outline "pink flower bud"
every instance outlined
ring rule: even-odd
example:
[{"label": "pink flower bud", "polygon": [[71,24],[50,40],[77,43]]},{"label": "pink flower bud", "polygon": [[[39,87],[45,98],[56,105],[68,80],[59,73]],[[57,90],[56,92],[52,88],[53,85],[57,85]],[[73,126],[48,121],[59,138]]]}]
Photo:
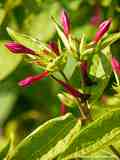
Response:
[{"label": "pink flower bud", "polygon": [[65,103],[61,103],[60,110],[61,115],[65,115],[67,113],[67,109],[65,105],[63,104]]},{"label": "pink flower bud", "polygon": [[57,55],[59,55],[59,49],[57,43],[53,42],[51,42],[48,44],[48,48],[49,48]]},{"label": "pink flower bud", "polygon": [[70,32],[70,20],[68,14],[64,9],[61,13],[60,19],[61,21],[62,26],[63,26],[64,33],[68,38],[68,36]]},{"label": "pink flower bud", "polygon": [[49,75],[49,72],[47,71],[46,71],[42,72],[42,73],[35,76],[30,76],[25,79],[20,81],[19,84],[19,86],[24,87],[32,85],[34,82],[41,80]]},{"label": "pink flower bud", "polygon": [[24,46],[18,43],[14,42],[7,42],[5,45],[5,47],[9,49],[10,51],[14,53],[19,53],[17,54],[21,53],[25,53],[35,55],[35,52],[31,49]]},{"label": "pink flower bud", "polygon": [[119,76],[120,74],[120,64],[116,58],[114,56],[111,61],[111,63],[113,71],[115,71]]},{"label": "pink flower bud", "polygon": [[111,19],[109,19],[105,21],[100,24],[99,29],[96,34],[94,39],[93,40],[96,44],[103,36],[108,30],[110,26],[111,22]]}]

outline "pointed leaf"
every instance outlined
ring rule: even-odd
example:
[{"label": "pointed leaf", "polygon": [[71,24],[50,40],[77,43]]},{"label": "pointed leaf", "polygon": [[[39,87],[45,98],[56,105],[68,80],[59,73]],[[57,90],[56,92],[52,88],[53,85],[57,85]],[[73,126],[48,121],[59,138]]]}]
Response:
[{"label": "pointed leaf", "polygon": [[76,119],[72,116],[73,115],[69,113],[65,115],[65,116],[57,118],[50,120],[39,127],[32,133],[21,142],[17,147],[15,151],[13,151],[13,153],[10,159],[13,160],[35,160],[40,158],[49,152],[49,150],[53,148],[58,142],[59,141],[65,137],[75,125],[76,123]]},{"label": "pointed leaf", "polygon": [[[69,159],[69,155],[76,153],[74,152],[79,152],[85,148],[90,147],[90,146],[95,144],[95,147],[98,147],[99,150],[99,141],[103,142],[103,140],[106,140],[107,143],[109,141],[113,140],[112,139],[112,135],[114,137],[115,135],[115,137],[119,134],[120,134],[119,130],[115,130],[118,132],[111,132],[113,129],[118,128],[120,127],[120,109],[115,109],[117,110],[113,110],[110,112],[106,113],[87,126],[82,129],[81,130],[78,136],[77,134],[76,137],[71,143],[65,152],[62,154],[61,159],[64,159],[66,156],[66,159]],[[111,135],[111,137],[107,136],[106,137],[106,138],[102,139],[105,135],[108,135],[107,134]],[[107,140],[107,138],[109,139],[108,140],[108,141]],[[71,160],[71,157],[70,158]]]}]

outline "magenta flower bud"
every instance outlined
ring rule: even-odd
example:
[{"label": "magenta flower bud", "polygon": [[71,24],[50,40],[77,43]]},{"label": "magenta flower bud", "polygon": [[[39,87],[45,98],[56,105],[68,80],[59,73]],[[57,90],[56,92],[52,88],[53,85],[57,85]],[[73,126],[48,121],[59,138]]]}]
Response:
[{"label": "magenta flower bud", "polygon": [[114,56],[111,61],[111,63],[113,71],[115,71],[119,76],[120,74],[120,64],[116,58]]},{"label": "magenta flower bud", "polygon": [[64,33],[68,38],[68,36],[70,32],[70,20],[68,14],[64,9],[61,13],[60,19],[61,21],[62,26],[63,26]]},{"label": "magenta flower bud", "polygon": [[42,73],[35,76],[30,76],[25,79],[20,81],[19,84],[19,86],[24,87],[30,86],[31,85],[35,82],[41,80],[49,75],[49,72],[47,71],[46,71],[42,72]]},{"label": "magenta flower bud", "polygon": [[65,105],[63,104],[65,103],[61,103],[60,107],[60,111],[61,115],[65,115],[67,113],[67,109]]},{"label": "magenta flower bud", "polygon": [[96,34],[94,39],[93,40],[96,44],[103,36],[108,30],[110,26],[111,22],[111,19],[109,19],[105,21],[100,24],[98,32]]},{"label": "magenta flower bud", "polygon": [[57,55],[59,55],[59,50],[58,46],[56,42],[51,42],[48,44],[48,48],[49,48]]},{"label": "magenta flower bud", "polygon": [[24,46],[18,43],[14,42],[7,42],[5,45],[6,49],[7,48],[12,52],[17,54],[18,52],[18,54],[21,53],[25,53],[35,55],[35,52],[31,49]]}]

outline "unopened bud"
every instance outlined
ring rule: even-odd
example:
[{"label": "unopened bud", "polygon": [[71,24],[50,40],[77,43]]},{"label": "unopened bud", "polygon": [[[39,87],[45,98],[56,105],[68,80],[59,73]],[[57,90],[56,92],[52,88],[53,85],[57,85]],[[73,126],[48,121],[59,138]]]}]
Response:
[{"label": "unopened bud", "polygon": [[49,75],[49,72],[47,71],[46,71],[42,72],[42,73],[35,76],[30,76],[25,79],[20,81],[19,84],[21,87],[26,87],[31,85],[35,82],[41,80]]},{"label": "unopened bud", "polygon": [[18,43],[14,42],[7,42],[5,45],[6,49],[7,48],[12,52],[18,54],[20,53],[29,54],[35,55],[35,52],[31,49],[24,46]]},{"label": "unopened bud", "polygon": [[70,20],[68,14],[64,9],[61,13],[61,17],[60,18],[62,26],[63,26],[64,33],[68,38],[68,36],[70,32]]},{"label": "unopened bud", "polygon": [[108,30],[110,26],[111,22],[111,19],[109,19],[105,21],[100,24],[99,29],[96,34],[94,39],[93,40],[96,44],[103,36]]}]

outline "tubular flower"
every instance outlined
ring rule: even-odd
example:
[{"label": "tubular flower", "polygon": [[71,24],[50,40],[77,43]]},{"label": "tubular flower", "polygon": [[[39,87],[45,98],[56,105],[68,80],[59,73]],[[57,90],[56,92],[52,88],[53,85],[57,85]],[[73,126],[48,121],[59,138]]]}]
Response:
[{"label": "tubular flower", "polygon": [[94,39],[93,40],[96,44],[103,36],[108,30],[110,26],[111,22],[111,19],[109,19],[105,21],[100,24],[99,29],[96,34]]},{"label": "tubular flower", "polygon": [[51,42],[48,44],[48,48],[50,48],[55,54],[59,56],[59,50],[58,46],[56,42]]},{"label": "tubular flower", "polygon": [[17,54],[18,52],[18,54],[21,53],[25,53],[29,54],[36,55],[34,51],[31,49],[26,47],[21,44],[14,42],[7,42],[5,45],[6,49],[7,48],[12,52]]},{"label": "tubular flower", "polygon": [[61,13],[60,19],[61,21],[62,26],[63,26],[64,33],[68,38],[68,36],[70,32],[70,20],[68,14],[64,9]]},{"label": "tubular flower", "polygon": [[84,100],[88,99],[90,95],[86,94],[83,94],[79,92],[79,91],[69,84],[61,80],[57,80],[64,88],[68,93],[75,97],[79,97],[83,100]]},{"label": "tubular flower", "polygon": [[49,75],[49,72],[47,71],[45,71],[39,74],[34,76],[30,76],[25,79],[20,81],[19,84],[19,86],[24,87],[25,87],[29,86],[38,81],[41,80]]},{"label": "tubular flower", "polygon": [[111,63],[113,71],[115,71],[119,76],[120,74],[120,64],[116,58],[114,56],[111,60]]}]

